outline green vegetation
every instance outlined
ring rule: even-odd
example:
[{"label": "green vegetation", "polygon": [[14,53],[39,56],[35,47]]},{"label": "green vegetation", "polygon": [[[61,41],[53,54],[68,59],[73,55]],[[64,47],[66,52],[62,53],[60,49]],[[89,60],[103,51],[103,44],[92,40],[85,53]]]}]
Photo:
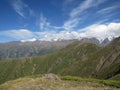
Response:
[{"label": "green vegetation", "polygon": [[120,81],[112,80],[103,80],[90,78],[82,78],[74,76],[62,76],[61,79],[63,80],[67,80],[76,81],[87,82],[98,83],[106,85],[115,87],[120,88]]},{"label": "green vegetation", "polygon": [[[0,71],[4,73],[0,73],[0,83],[2,83],[9,80],[14,79],[25,76],[39,74],[50,73],[50,72],[59,74],[64,75],[75,75],[80,76],[80,75],[84,76],[88,76],[94,68],[91,68],[92,66],[88,64],[93,62],[89,61],[88,63],[87,58],[90,56],[100,48],[96,45],[89,43],[79,45],[79,42],[76,42],[59,51],[55,53],[50,55],[40,56],[24,58],[22,58],[18,60],[4,60],[0,62]],[[88,69],[85,67],[84,66],[90,67]],[[95,67],[95,64],[92,65]],[[89,52],[93,52],[92,54]],[[82,63],[81,65],[78,63]],[[84,70],[85,69],[87,70]],[[78,72],[79,71],[81,72]]]},{"label": "green vegetation", "polygon": [[[1,73],[0,74],[0,84],[4,83],[4,82],[22,77],[27,76],[35,75],[39,74],[54,73],[56,74],[66,76],[64,75],[77,76],[84,78],[90,78],[107,79],[112,79],[119,80],[120,68],[120,39],[118,38],[110,44],[104,47],[101,47],[95,44],[91,43],[82,43],[78,41],[75,41],[75,42],[60,50],[52,54],[42,56],[38,56],[23,58],[11,60],[1,60],[0,63],[0,72],[3,72]],[[113,85],[113,83],[117,84],[113,86],[119,87],[119,82],[115,81],[106,81],[102,80],[103,83],[106,84]],[[91,80],[94,81],[93,79]]]}]

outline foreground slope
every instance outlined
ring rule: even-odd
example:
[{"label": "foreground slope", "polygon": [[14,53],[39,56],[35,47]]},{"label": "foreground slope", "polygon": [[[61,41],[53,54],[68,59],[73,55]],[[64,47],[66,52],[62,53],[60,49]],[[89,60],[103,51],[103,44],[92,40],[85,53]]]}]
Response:
[{"label": "foreground slope", "polygon": [[82,43],[78,41],[75,41],[75,42],[60,50],[50,55],[40,56],[24,58],[13,60],[0,61],[0,72],[3,72],[1,73],[0,74],[0,83],[2,83],[9,80],[14,79],[25,76],[37,74],[52,73],[54,73],[62,75],[68,75],[86,77],[91,77],[103,79],[115,79],[119,80],[120,72],[120,38],[118,38],[116,39],[108,45],[104,47],[101,47],[95,44],[88,42],[90,43]]},{"label": "foreground slope", "polygon": [[[97,82],[92,81],[94,80],[90,81],[91,80],[86,81],[85,79],[77,80],[79,81],[69,80],[63,80],[62,78],[62,81],[59,77],[53,74],[48,74],[46,78],[46,76],[40,77],[34,77],[36,76],[29,77],[19,78],[19,79],[7,82],[1,85],[0,86],[0,90],[119,90],[119,88],[112,86],[111,85],[113,84],[105,84],[101,82],[100,84],[100,82],[98,83],[99,80],[97,80]],[[118,84],[120,85],[120,81]],[[56,78],[57,77],[57,80]]]}]

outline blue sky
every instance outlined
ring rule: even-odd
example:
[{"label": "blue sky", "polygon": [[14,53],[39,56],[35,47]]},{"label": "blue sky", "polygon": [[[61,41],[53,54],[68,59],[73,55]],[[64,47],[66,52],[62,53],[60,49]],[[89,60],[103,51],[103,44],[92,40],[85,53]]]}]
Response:
[{"label": "blue sky", "polygon": [[120,36],[120,0],[0,0],[0,42],[17,41],[21,40],[24,41],[33,41],[37,39],[40,40],[44,40],[51,41],[49,40],[68,39],[79,39],[83,37],[95,37],[99,39],[100,40],[107,38],[111,39],[112,37],[116,37]]}]

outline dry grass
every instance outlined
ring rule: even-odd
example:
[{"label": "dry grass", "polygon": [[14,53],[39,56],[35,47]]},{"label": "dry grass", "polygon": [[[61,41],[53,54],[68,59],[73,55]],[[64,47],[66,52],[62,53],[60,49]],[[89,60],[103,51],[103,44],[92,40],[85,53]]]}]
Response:
[{"label": "dry grass", "polygon": [[70,81],[58,80],[51,79],[39,78],[33,78],[35,79],[31,78],[21,78],[19,79],[7,82],[1,85],[0,86],[0,90],[120,90],[119,88],[117,88],[106,86],[102,84],[87,82]]}]

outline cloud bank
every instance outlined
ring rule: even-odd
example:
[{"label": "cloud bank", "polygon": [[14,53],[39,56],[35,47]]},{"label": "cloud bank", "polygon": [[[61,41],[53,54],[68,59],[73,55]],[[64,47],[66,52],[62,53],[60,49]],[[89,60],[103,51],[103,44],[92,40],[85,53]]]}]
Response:
[{"label": "cloud bank", "polygon": [[16,30],[4,31],[0,33],[0,35],[4,35],[14,38],[22,40],[33,40],[33,41],[37,39],[39,40],[43,40],[47,41],[63,39],[61,40],[65,39],[66,40],[73,39],[77,39],[86,38],[84,37],[90,38],[94,37],[100,40],[104,40],[105,38],[112,39],[114,37],[119,37],[120,35],[120,23],[110,23],[108,24],[94,24],[81,29],[76,31],[71,31],[63,30],[59,32],[55,32],[53,29],[53,31],[49,31],[33,32],[29,31],[31,30],[24,29]]},{"label": "cloud bank", "polygon": [[109,38],[110,39],[114,37],[119,37],[120,35],[120,23],[111,23],[107,24],[94,24],[87,27],[83,29],[84,32],[80,34],[82,37],[91,37],[89,38],[94,37],[95,37],[100,40],[104,40],[105,38]]}]

